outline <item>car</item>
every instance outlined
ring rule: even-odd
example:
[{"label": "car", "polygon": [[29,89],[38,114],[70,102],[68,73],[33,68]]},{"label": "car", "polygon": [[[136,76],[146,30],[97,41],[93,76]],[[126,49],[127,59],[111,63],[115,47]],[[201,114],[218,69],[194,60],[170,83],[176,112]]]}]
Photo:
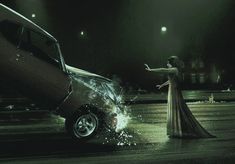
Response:
[{"label": "car", "polygon": [[15,11],[0,3],[0,76],[1,76],[0,80],[13,88],[17,89],[19,92],[36,101],[47,106],[51,110],[65,118],[65,126],[69,134],[76,140],[85,140],[94,136],[100,128],[107,128],[114,131],[122,128],[118,119],[120,115],[124,115],[121,102],[121,96],[117,94],[113,82],[109,79],[93,73],[67,65],[64,60],[63,56],[61,52],[59,42],[49,33],[31,21]]}]

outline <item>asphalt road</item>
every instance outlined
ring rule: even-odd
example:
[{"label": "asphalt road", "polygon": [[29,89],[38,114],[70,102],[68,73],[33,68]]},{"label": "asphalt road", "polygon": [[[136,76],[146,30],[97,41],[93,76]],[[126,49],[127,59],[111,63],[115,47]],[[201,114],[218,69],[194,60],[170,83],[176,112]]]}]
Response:
[{"label": "asphalt road", "polygon": [[235,103],[231,102],[227,103],[206,103],[201,102],[197,103],[190,103],[189,106],[195,116],[204,127],[217,138],[203,139],[171,139],[166,136],[166,104],[133,104],[128,106],[131,118],[128,125],[125,130],[115,135],[105,131],[101,132],[93,139],[85,143],[77,143],[70,139],[65,132],[63,124],[64,120],[46,111],[32,111],[28,110],[15,112],[1,112],[0,116],[0,163],[15,163],[19,164],[38,163],[102,163],[199,163],[234,163],[235,157]]},{"label": "asphalt road", "polygon": [[[204,101],[209,101],[209,98],[212,97],[214,101],[224,101],[228,102],[235,101],[235,90],[183,90],[182,93],[184,98],[187,102]],[[138,94],[139,93],[125,95],[125,100],[126,102],[131,104],[136,103],[165,103],[167,100],[167,92],[165,91],[160,90],[156,90],[156,93]]]}]

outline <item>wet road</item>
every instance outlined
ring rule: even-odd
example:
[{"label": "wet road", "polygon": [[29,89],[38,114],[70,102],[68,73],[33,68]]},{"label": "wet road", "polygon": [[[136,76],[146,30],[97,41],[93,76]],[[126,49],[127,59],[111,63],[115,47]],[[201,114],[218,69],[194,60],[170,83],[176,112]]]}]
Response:
[{"label": "wet road", "polygon": [[235,103],[232,102],[228,103],[190,103],[189,106],[194,115],[205,128],[217,138],[203,139],[169,139],[166,135],[166,104],[135,104],[128,106],[131,114],[131,119],[126,129],[118,134],[114,135],[110,133],[106,132],[98,135],[93,139],[86,143],[76,143],[69,138],[66,134],[63,125],[64,120],[45,111],[19,111],[18,113],[12,112],[2,112],[0,120],[0,163],[53,163],[121,163],[207,163],[232,163],[235,159]]},{"label": "wet road", "polygon": [[[228,102],[231,101],[235,101],[235,90],[183,90],[182,93],[184,98],[187,102],[204,101],[209,101],[209,97],[213,96],[213,100],[216,101],[224,101]],[[149,94],[130,94],[125,96],[125,98],[126,102],[131,103],[153,103],[166,102],[167,100],[167,93],[168,92],[159,90],[155,93]]]}]

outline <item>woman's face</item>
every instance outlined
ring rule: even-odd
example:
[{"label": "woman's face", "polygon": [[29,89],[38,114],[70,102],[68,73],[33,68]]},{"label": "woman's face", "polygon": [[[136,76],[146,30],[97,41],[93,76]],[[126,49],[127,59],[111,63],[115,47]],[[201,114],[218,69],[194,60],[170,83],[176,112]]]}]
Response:
[{"label": "woman's face", "polygon": [[173,67],[172,66],[169,62],[168,60],[167,65],[167,67],[169,68]]}]

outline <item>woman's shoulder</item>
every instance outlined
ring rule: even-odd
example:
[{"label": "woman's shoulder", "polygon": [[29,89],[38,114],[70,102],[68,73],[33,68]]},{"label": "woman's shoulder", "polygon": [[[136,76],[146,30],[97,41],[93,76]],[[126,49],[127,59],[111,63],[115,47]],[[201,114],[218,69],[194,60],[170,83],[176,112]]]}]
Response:
[{"label": "woman's shoulder", "polygon": [[174,67],[170,68],[168,68],[169,72],[172,73],[178,74],[179,72],[178,68]]}]

